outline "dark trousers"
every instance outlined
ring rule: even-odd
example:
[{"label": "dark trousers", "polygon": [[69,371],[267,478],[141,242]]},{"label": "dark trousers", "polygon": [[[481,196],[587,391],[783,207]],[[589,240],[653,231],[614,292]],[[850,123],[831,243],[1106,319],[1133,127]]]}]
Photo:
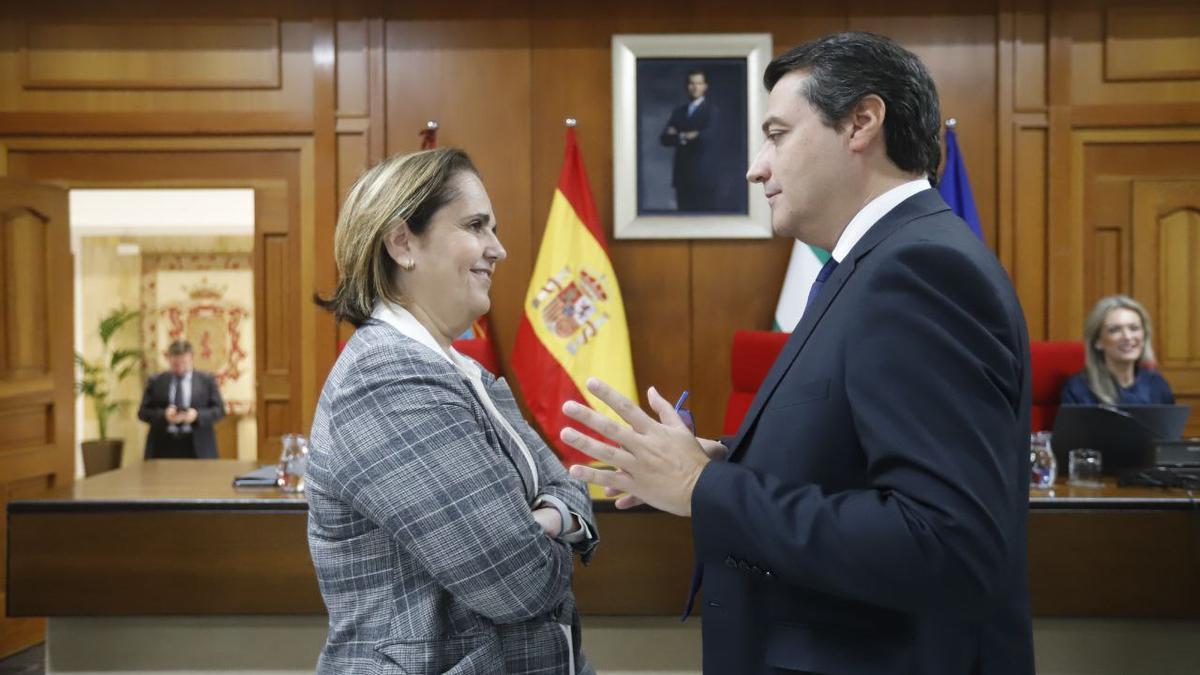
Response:
[{"label": "dark trousers", "polygon": [[180,434],[172,434],[168,433],[161,437],[159,442],[155,444],[154,453],[154,458],[196,458],[192,433]]}]

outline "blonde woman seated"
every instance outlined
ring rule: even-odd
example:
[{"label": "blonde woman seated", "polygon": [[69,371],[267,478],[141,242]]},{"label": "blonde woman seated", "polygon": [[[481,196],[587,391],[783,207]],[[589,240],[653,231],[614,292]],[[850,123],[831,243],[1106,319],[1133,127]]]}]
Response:
[{"label": "blonde woman seated", "polygon": [[580,626],[571,589],[573,552],[588,560],[598,540],[586,486],[570,477],[552,452],[523,420],[508,386],[453,349],[450,342],[489,309],[492,274],[507,254],[498,239],[492,204],[473,164],[461,150],[441,149],[391,158],[366,172],[351,189],[337,224],[333,249],[340,279],[332,297],[318,302],[357,328],[327,378],[314,419],[307,482],[310,551],[329,616],[329,632],[317,668],[318,673],[444,674],[592,673],[580,649]]},{"label": "blonde woman seated", "polygon": [[1115,295],[1103,298],[1096,304],[1085,323],[1084,340],[1086,350],[1085,370],[1068,379],[1062,390],[1061,403],[1065,405],[1132,404],[1173,404],[1175,399],[1167,382],[1152,366],[1154,359],[1151,343],[1151,327],[1149,315],[1141,304],[1126,296]]}]

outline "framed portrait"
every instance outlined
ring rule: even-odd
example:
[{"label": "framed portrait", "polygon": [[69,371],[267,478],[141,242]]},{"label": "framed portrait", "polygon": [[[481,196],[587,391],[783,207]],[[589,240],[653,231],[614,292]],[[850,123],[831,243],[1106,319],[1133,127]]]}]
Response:
[{"label": "framed portrait", "polygon": [[769,206],[760,187],[746,182],[745,175],[760,142],[759,126],[765,109],[766,92],[760,79],[773,51],[770,33],[747,34],[619,34],[612,37],[614,197],[614,236],[618,239],[721,238],[769,238],[771,234]]}]

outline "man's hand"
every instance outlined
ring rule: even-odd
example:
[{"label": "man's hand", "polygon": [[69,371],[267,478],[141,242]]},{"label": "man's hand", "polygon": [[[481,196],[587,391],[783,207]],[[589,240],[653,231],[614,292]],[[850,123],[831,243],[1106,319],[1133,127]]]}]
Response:
[{"label": "man's hand", "polygon": [[675,135],[678,133],[677,129],[673,126],[668,126],[665,133],[668,135]]},{"label": "man's hand", "polygon": [[[627,494],[618,489],[610,488],[604,488],[604,496],[611,498],[616,498],[613,505],[620,510],[632,508],[644,503],[640,498]],[[697,437],[703,451],[712,461],[722,461],[727,458],[729,452],[727,447],[715,440]]]},{"label": "man's hand", "polygon": [[569,417],[599,434],[616,442],[618,447],[590,438],[571,428],[564,428],[559,434],[563,441],[595,459],[613,466],[617,470],[604,470],[578,465],[570,467],[571,476],[627,495],[617,502],[618,508],[627,508],[639,500],[661,510],[681,516],[690,516],[692,492],[702,470],[710,459],[669,402],[652,387],[647,392],[649,403],[662,422],[656,422],[635,404],[598,379],[590,378],[587,385],[590,392],[612,408],[629,426],[623,425],[579,403],[567,401],[562,410]]},{"label": "man's hand", "polygon": [[535,520],[542,528],[545,534],[552,539],[558,537],[563,528],[562,518],[558,510],[553,507],[542,507],[533,510],[532,514]]},{"label": "man's hand", "polygon": [[193,408],[189,408],[181,414],[181,419],[183,423],[187,424],[191,424],[195,422],[198,417],[198,411]]},{"label": "man's hand", "polygon": [[169,405],[164,412],[164,417],[169,424],[178,424],[179,422],[178,416],[180,411],[173,405]]}]

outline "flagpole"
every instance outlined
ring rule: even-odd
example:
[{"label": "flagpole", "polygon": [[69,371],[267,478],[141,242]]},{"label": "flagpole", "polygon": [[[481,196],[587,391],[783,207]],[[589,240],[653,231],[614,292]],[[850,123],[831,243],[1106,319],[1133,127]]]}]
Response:
[{"label": "flagpole", "polygon": [[576,118],[572,117],[567,117],[564,121],[565,126],[569,128],[573,128],[577,126],[577,122]]},{"label": "flagpole", "polygon": [[428,150],[437,147],[437,132],[440,125],[435,119],[429,119],[425,125],[425,129],[421,130],[418,135],[421,139],[421,150]]},{"label": "flagpole", "polygon": [[955,129],[957,125],[957,121],[956,118],[950,118],[946,120],[945,125],[948,129]]}]

